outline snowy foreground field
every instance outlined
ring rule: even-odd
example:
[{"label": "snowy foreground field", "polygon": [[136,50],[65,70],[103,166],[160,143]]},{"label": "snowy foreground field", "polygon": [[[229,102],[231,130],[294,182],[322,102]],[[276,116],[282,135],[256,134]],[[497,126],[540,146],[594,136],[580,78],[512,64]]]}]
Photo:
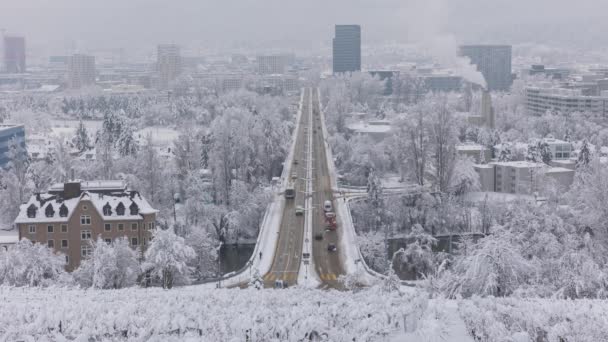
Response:
[{"label": "snowy foreground field", "polygon": [[[275,290],[215,290],[195,286],[167,291],[159,289],[89,290],[49,288],[45,289],[0,287],[0,341],[74,340],[79,341],[246,341],[301,341],[312,333],[325,341],[385,341],[410,341],[408,337],[431,331],[438,337],[448,329],[442,326],[442,313],[428,306],[429,302],[422,294],[387,292],[378,287],[355,292],[343,292],[299,289]],[[415,338],[411,341],[422,341],[426,339]]]},{"label": "snowy foreground field", "polygon": [[485,342],[595,342],[608,340],[608,302],[591,300],[568,301],[479,298],[459,301],[428,300],[425,292],[412,289],[404,293],[388,291],[379,286],[355,292],[340,292],[292,288],[285,290],[219,290],[194,286],[166,291],[161,289],[86,290],[55,288],[22,288],[0,287],[0,341],[261,341],[309,341],[312,335],[312,341],[372,341],[405,342],[424,341]]}]

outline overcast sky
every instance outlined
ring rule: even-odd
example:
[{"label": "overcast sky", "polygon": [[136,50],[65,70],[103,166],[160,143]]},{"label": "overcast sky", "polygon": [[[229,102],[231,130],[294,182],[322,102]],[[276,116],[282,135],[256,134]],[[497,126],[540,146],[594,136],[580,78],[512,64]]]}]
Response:
[{"label": "overcast sky", "polygon": [[246,44],[251,46],[317,48],[330,43],[334,23],[357,23],[363,26],[364,43],[391,40],[403,41],[412,40],[427,31],[453,33],[460,42],[494,42],[505,43],[540,42],[549,45],[568,43],[588,44],[595,41],[606,41],[608,1],[602,0],[315,0],[294,1],[290,0],[0,0],[0,25],[7,33],[26,35],[29,45],[49,47],[57,51],[75,45],[83,49],[108,48],[123,48],[152,49],[159,42],[174,42],[184,45],[203,45],[229,47]]}]

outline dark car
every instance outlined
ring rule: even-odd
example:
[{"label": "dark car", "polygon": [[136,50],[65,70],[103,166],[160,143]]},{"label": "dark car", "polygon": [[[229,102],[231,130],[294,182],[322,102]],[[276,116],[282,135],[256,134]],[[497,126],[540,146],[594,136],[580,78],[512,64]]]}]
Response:
[{"label": "dark car", "polygon": [[337,249],[336,245],[334,244],[328,244],[327,250],[330,252],[335,252]]},{"label": "dark car", "polygon": [[321,232],[317,233],[315,235],[315,240],[322,240],[323,238],[323,233]]}]

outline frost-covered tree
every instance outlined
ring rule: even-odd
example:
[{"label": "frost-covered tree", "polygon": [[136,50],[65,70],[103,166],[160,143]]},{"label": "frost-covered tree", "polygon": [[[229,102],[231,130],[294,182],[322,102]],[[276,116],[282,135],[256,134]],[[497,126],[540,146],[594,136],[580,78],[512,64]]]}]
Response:
[{"label": "frost-covered tree", "polygon": [[480,190],[479,174],[475,170],[473,161],[469,158],[457,158],[454,168],[453,174],[451,177],[449,185],[449,191],[459,196],[469,192]]},{"label": "frost-covered tree", "polygon": [[0,251],[0,283],[11,286],[49,286],[70,280],[65,273],[65,255],[53,253],[53,250],[42,244],[34,243],[27,239],[22,239],[7,251]]},{"label": "frost-covered tree", "polygon": [[412,227],[411,231],[406,237],[407,245],[405,249],[401,249],[394,254],[392,262],[393,267],[406,271],[413,276],[417,278],[423,276],[429,275],[434,269],[434,254],[432,250],[432,247],[437,244],[437,240],[425,231],[421,225],[417,224]]},{"label": "frost-covered tree", "polygon": [[192,274],[196,279],[201,280],[214,275],[217,267],[218,253],[218,247],[219,241],[215,239],[202,227],[193,227],[185,238],[187,245],[191,247],[196,254],[196,257],[191,259],[188,264],[193,270]]},{"label": "frost-covered tree", "polygon": [[91,256],[82,261],[78,269],[74,271],[74,278],[82,287],[91,287],[101,289],[115,289],[132,286],[134,285],[138,275],[140,274],[140,269],[136,251],[130,248],[128,239],[124,237],[116,239],[112,244],[108,244],[99,236],[97,241],[92,243],[93,250]]},{"label": "frost-covered tree", "polygon": [[163,288],[169,289],[178,284],[189,284],[192,269],[188,264],[192,259],[196,258],[196,254],[193,248],[187,245],[184,238],[178,236],[170,229],[168,230],[157,230],[154,234],[153,239],[145,253],[145,262],[143,269],[150,272],[150,274],[160,280]]}]

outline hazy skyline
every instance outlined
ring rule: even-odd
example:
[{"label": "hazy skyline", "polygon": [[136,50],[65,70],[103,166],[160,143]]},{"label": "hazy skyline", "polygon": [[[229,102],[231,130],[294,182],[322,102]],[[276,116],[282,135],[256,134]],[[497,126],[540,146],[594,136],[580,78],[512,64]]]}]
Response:
[{"label": "hazy skyline", "polygon": [[315,50],[330,43],[334,24],[360,24],[363,28],[364,44],[386,41],[414,41],[430,27],[432,31],[453,34],[459,42],[483,42],[512,43],[537,42],[551,45],[568,44],[586,45],[607,40],[602,34],[608,26],[601,17],[608,5],[597,0],[580,0],[574,5],[565,1],[535,0],[491,0],[434,0],[430,1],[414,0],[334,0],[330,1],[312,0],[294,3],[277,0],[253,1],[217,1],[183,0],[173,3],[157,0],[117,0],[95,1],[69,0],[1,0],[0,25],[9,34],[26,36],[29,45],[55,51],[75,46],[81,49],[109,48],[152,49],[159,42],[173,42],[184,45],[199,44],[223,48],[242,46]]}]

